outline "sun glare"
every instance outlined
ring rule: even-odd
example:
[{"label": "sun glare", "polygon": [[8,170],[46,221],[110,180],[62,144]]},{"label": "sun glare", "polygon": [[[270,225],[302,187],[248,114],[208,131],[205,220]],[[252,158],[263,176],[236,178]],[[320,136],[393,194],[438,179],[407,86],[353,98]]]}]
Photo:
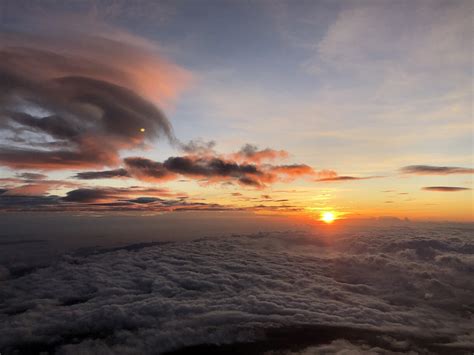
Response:
[{"label": "sun glare", "polygon": [[321,220],[326,223],[332,223],[336,218],[335,214],[334,212],[326,211],[328,212],[323,212],[321,215]]}]

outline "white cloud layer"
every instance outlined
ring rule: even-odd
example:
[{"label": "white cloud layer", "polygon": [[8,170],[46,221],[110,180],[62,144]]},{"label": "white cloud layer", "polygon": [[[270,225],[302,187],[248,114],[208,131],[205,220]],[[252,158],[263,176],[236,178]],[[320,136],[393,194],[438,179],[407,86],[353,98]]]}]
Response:
[{"label": "white cloud layer", "polygon": [[288,232],[209,239],[99,251],[87,256],[65,255],[60,262],[17,278],[6,278],[0,290],[0,348],[3,353],[51,351],[62,354],[155,354],[200,344],[221,344],[258,340],[270,329],[321,326],[360,328],[377,333],[378,342],[359,344],[350,334],[304,349],[292,343],[291,350],[303,354],[336,353],[340,350],[383,353],[377,350],[381,346],[391,351],[405,352],[414,349],[425,351],[474,349],[474,334],[472,330],[473,300],[474,244],[470,227],[430,227],[401,226],[364,233],[347,233],[342,235],[321,237]]}]

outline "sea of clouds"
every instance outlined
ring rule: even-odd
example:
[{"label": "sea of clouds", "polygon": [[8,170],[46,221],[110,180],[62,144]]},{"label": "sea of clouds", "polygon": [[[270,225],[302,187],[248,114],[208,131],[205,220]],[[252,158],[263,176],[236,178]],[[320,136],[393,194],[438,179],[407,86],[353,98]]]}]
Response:
[{"label": "sea of clouds", "polygon": [[471,353],[474,348],[474,242],[472,225],[423,225],[414,223],[355,232],[320,235],[307,233],[285,232],[198,239],[191,241],[142,244],[112,249],[97,249],[84,253],[69,253],[53,264],[19,276],[5,270],[0,292],[0,350],[2,354],[45,353],[72,354],[156,354],[209,345],[208,351],[232,353],[227,344],[261,343],[273,331],[287,331],[287,343],[257,348],[253,353],[329,354],[346,351],[352,354],[413,353]]}]

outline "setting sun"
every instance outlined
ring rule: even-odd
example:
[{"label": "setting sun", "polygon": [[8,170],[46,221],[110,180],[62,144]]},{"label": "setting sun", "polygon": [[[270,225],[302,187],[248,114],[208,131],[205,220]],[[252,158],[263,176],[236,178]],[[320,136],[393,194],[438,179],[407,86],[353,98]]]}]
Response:
[{"label": "setting sun", "polygon": [[335,213],[333,212],[329,212],[323,212],[321,215],[321,220],[328,224],[333,222],[336,218]]}]

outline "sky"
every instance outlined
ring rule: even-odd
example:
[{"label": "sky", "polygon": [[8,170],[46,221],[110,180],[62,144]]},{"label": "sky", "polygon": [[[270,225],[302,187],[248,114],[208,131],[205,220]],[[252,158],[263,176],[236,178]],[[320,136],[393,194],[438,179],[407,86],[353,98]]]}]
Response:
[{"label": "sky", "polygon": [[401,0],[231,0],[0,0],[0,285],[0,353],[109,354],[274,354],[297,355],[349,353],[353,354],[474,353],[473,314],[474,272],[473,149],[473,1]]},{"label": "sky", "polygon": [[195,211],[291,215],[319,221],[321,213],[332,211],[336,218],[373,218],[384,216],[422,220],[473,221],[472,178],[474,172],[472,110],[473,30],[471,1],[73,1],[5,1],[0,1],[0,209],[4,212],[46,212],[155,215],[166,212]]}]

